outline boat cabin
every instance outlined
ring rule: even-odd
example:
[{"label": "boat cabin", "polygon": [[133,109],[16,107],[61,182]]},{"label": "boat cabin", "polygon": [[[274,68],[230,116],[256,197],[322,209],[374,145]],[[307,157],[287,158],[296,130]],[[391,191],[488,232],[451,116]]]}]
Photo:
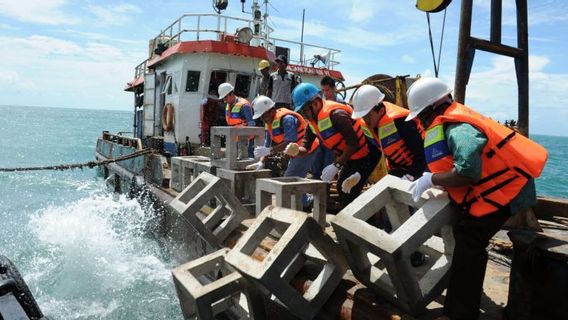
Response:
[{"label": "boat cabin", "polygon": [[[275,68],[274,60],[277,55],[284,54],[289,60],[288,71],[299,75],[303,82],[310,82],[318,85],[323,76],[330,76],[342,84],[344,79],[341,73],[333,68],[339,63],[334,59],[339,50],[273,38],[270,35],[273,30],[267,25],[261,26],[261,21],[257,19],[249,20],[214,14],[186,14],[179,18],[149,43],[149,58],[136,67],[134,80],[128,84],[125,90],[134,92],[135,98],[134,134],[146,145],[153,145],[151,141],[162,140],[164,150],[173,155],[183,154],[191,144],[204,144],[202,137],[203,129],[215,125],[223,125],[225,104],[217,100],[217,87],[224,82],[230,82],[235,88],[236,95],[252,101],[256,97],[261,76],[257,64],[264,59],[270,61]],[[173,123],[172,130],[164,130],[166,113],[163,108],[170,103],[173,108]],[[203,114],[214,109],[203,109],[208,97],[218,105],[213,123],[211,115]],[[303,57],[313,53],[314,58],[308,61]],[[301,60],[295,60],[291,57],[299,52]],[[237,31],[233,33],[226,32],[232,28]],[[274,67],[271,72],[277,71]]]}]

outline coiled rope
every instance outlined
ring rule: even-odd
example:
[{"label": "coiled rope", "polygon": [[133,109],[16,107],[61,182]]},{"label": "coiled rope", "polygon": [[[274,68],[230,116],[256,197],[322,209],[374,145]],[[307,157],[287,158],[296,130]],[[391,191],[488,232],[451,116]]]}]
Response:
[{"label": "coiled rope", "polygon": [[154,153],[154,149],[148,148],[126,155],[122,156],[112,159],[101,160],[95,161],[90,161],[85,163],[71,164],[67,164],[48,166],[32,167],[10,168],[0,168],[0,172],[10,172],[29,171],[52,170],[60,171],[72,169],[92,168],[103,165],[117,162],[134,158],[150,153]]}]

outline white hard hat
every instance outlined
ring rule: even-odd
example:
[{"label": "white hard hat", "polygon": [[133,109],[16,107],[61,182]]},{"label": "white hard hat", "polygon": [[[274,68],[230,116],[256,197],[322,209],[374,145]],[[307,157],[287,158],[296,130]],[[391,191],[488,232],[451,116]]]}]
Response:
[{"label": "white hard hat", "polygon": [[264,113],[274,107],[275,103],[272,99],[266,96],[262,95],[254,99],[252,103],[252,107],[254,111],[253,119],[257,119],[261,117]]},{"label": "white hard hat", "polygon": [[234,90],[234,86],[227,82],[225,83],[223,83],[218,87],[219,99],[223,99],[230,93]]},{"label": "white hard hat", "polygon": [[382,102],[385,96],[378,88],[372,85],[362,85],[355,93],[353,99],[354,110],[351,118],[356,119],[364,117],[373,107]]},{"label": "white hard hat", "polygon": [[437,78],[420,78],[408,88],[407,95],[410,113],[405,120],[408,121],[414,118],[419,114],[427,107],[442,99],[452,92],[452,89],[442,81]]}]

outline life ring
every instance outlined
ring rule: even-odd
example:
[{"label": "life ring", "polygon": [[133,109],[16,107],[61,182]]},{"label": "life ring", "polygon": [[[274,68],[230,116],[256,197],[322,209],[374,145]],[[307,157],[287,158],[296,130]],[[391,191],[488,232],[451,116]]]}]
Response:
[{"label": "life ring", "polygon": [[169,103],[167,103],[164,107],[162,111],[162,126],[165,132],[166,131],[172,131],[174,127],[174,109],[173,104]]}]

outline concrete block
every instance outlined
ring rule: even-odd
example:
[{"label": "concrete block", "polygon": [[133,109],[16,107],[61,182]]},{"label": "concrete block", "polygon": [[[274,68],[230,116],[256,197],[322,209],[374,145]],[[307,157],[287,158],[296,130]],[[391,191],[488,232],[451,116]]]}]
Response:
[{"label": "concrete block", "polygon": [[170,188],[171,188],[179,192],[185,188],[198,174],[195,174],[194,169],[195,165],[193,164],[192,160],[199,161],[210,161],[210,159],[206,157],[200,156],[182,156],[178,157],[171,157],[171,173]]},{"label": "concrete block", "polygon": [[215,319],[217,315],[224,314],[229,318],[236,316],[241,319],[265,319],[265,313],[262,298],[255,288],[232,267],[225,260],[225,255],[229,249],[222,249],[182,265],[174,269],[172,273],[181,308],[185,319]]},{"label": "concrete block", "polygon": [[[440,295],[445,288],[453,251],[454,241],[451,231],[451,222],[455,214],[446,195],[441,190],[431,189],[415,204],[408,190],[410,183],[393,176],[386,176],[341,211],[331,223],[352,270],[357,279],[377,293],[415,315],[423,311],[425,306]],[[385,208],[394,230],[390,234],[368,223],[381,208]],[[428,255],[427,265],[419,268],[413,268],[410,263],[410,256],[416,249]],[[409,214],[408,205],[418,209],[411,217]]]},{"label": "concrete block", "polygon": [[241,171],[218,168],[217,171],[217,176],[221,178],[226,185],[242,204],[253,214],[255,214],[254,208],[256,203],[256,179],[267,178],[271,176],[271,170],[268,169]]},{"label": "concrete block", "polygon": [[[247,166],[257,161],[248,157],[248,140],[252,137],[255,141],[255,145],[262,145],[265,135],[265,129],[262,127],[211,127],[211,159],[213,165],[221,168],[233,170],[243,170]],[[225,139],[225,156],[221,151],[221,143],[223,136]]]},{"label": "concrete block", "polygon": [[303,206],[302,199],[303,194],[309,193],[314,196],[313,217],[322,227],[325,227],[325,223],[327,199],[327,185],[324,181],[295,177],[281,177],[279,178],[274,178],[260,179],[256,180],[256,213],[257,215],[267,206],[272,204],[272,193],[276,198],[276,206],[302,211]]},{"label": "concrete block", "polygon": [[[308,217],[306,213],[284,208],[270,206],[265,208],[248,230],[226,256],[226,260],[237,269],[263,292],[273,300],[288,309],[290,313],[302,319],[312,319],[334,291],[346,270],[346,263],[341,251],[330,237],[324,233],[316,221]],[[305,293],[301,293],[291,285],[291,281],[307,262],[317,265],[319,272]],[[274,236],[278,234],[277,241],[269,252],[262,258],[252,256],[264,239]],[[307,255],[308,249],[319,254]]]},{"label": "concrete block", "polygon": [[[212,175],[204,172],[199,175],[192,183],[181,192],[170,202],[170,206],[175,210],[196,229],[199,233],[210,245],[220,247],[224,239],[245,219],[249,217],[248,213],[239,201],[218,177]],[[215,200],[216,207],[207,215],[203,214],[203,209],[207,209],[211,200]]]}]

